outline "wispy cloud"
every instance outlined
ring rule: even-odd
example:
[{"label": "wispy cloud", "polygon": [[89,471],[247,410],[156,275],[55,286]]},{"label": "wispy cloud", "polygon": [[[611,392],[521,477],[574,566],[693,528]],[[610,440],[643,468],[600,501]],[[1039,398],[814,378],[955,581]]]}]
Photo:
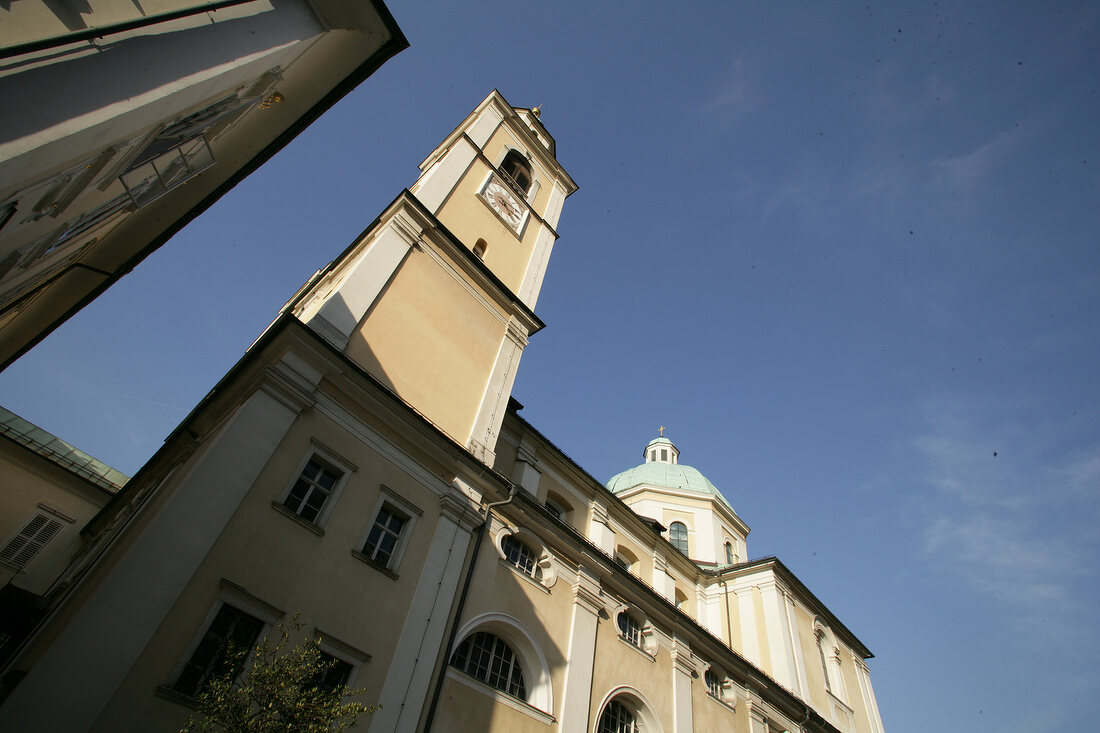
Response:
[{"label": "wispy cloud", "polygon": [[763,96],[759,86],[756,82],[757,75],[752,73],[743,55],[731,60],[725,74],[721,77],[717,87],[703,105],[703,111],[707,113],[719,113],[728,125],[742,116],[758,110],[763,104]]},{"label": "wispy cloud", "polygon": [[946,407],[941,402],[929,408],[930,430],[912,442],[924,460],[924,481],[930,489],[922,552],[957,576],[974,591],[1009,607],[1019,629],[1070,651],[1079,645],[1083,628],[1100,603],[1095,591],[1100,553],[1100,507],[1100,444],[1077,452],[1057,451],[1058,438],[1016,425],[984,426],[975,405]]},{"label": "wispy cloud", "polygon": [[930,161],[929,166],[932,176],[932,181],[957,192],[971,193],[978,187],[984,185],[990,176],[1012,155],[1016,152],[1031,134],[1030,126],[1016,126],[1000,132],[993,137],[967,152],[956,155],[939,157]]}]

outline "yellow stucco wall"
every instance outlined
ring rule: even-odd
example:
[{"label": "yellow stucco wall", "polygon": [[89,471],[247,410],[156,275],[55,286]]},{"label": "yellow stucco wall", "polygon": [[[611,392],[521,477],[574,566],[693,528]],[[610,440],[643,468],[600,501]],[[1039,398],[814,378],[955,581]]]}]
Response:
[{"label": "yellow stucco wall", "polygon": [[[709,694],[702,673],[699,678],[692,680],[692,696],[693,728],[697,731],[726,731],[749,732],[748,719],[744,704],[731,706],[717,700]],[[733,691],[727,691],[729,698],[734,699]]]},{"label": "yellow stucco wall", "polygon": [[596,642],[596,649],[590,705],[591,714],[590,729],[594,729],[603,701],[612,690],[626,684],[642,693],[650,705],[653,713],[665,722],[666,730],[672,719],[673,705],[672,675],[673,671],[671,658],[667,650],[659,647],[655,658],[651,658],[620,638],[616,619],[599,620]]},{"label": "yellow stucco wall", "polygon": [[[484,239],[488,246],[484,256],[485,263],[512,292],[518,292],[529,264],[540,226],[537,218],[530,215],[519,235],[514,231],[480,198],[479,193],[490,173],[490,164],[479,158],[467,170],[437,214],[440,221],[461,241],[469,248],[473,248],[478,239]],[[491,138],[484,149],[487,159],[495,162],[505,147],[516,147],[513,138],[501,127]],[[533,212],[544,213],[553,182],[543,170],[537,174],[542,184],[534,199]]]},{"label": "yellow stucco wall", "polygon": [[[109,499],[109,495],[25,449],[0,438],[0,473],[3,477],[3,503],[0,509],[0,545],[6,544],[38,513],[44,513],[62,523],[61,528],[28,564],[19,569],[7,564],[0,564],[0,585],[11,581],[14,585],[37,594],[44,593],[80,548],[80,530]],[[61,514],[52,513],[42,505]]]},{"label": "yellow stucco wall", "polygon": [[[222,577],[239,584],[250,594],[286,612],[285,621],[301,610],[305,634],[316,628],[373,657],[361,667],[355,685],[366,689],[365,702],[378,699],[404,620],[404,611],[416,586],[439,513],[436,497],[404,472],[316,412],[304,413],[290,430],[263,471],[98,720],[96,730],[172,729],[185,723],[190,710],[177,703],[153,695],[158,685],[171,686],[192,642],[202,633],[218,603]],[[271,506],[282,499],[315,444],[311,438],[321,442],[330,452],[355,464],[358,469],[349,476],[320,537]],[[422,510],[394,579],[354,557],[372,520],[383,483]]]},{"label": "yellow stucco wall", "polygon": [[440,730],[457,733],[481,733],[485,731],[498,731],[502,733],[543,733],[549,729],[545,722],[508,705],[499,703],[496,696],[477,681],[463,675],[463,682],[450,677],[445,680],[441,694],[436,719]]},{"label": "yellow stucco wall", "polygon": [[459,282],[427,253],[412,251],[377,304],[352,335],[346,351],[348,356],[387,383],[403,398],[461,444],[468,440],[489,377],[505,334],[505,325],[499,316],[473,298]]}]

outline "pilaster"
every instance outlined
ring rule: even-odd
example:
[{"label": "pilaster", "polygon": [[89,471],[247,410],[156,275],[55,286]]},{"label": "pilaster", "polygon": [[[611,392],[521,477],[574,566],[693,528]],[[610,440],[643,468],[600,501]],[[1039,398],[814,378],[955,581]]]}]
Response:
[{"label": "pilaster", "polygon": [[[217,433],[211,436],[175,486],[160,489],[171,492],[163,506],[135,536],[132,543],[56,641],[46,651],[0,709],[0,730],[89,730],[164,619],[295,420],[299,411],[289,406],[294,400],[278,399],[266,390],[255,391]],[[51,704],[60,689],[68,690],[64,705]]]},{"label": "pilaster", "polygon": [[747,700],[746,707],[749,715],[750,733],[769,733],[768,718],[767,714],[761,703],[754,700]]},{"label": "pilaster", "polygon": [[807,699],[809,688],[805,662],[797,622],[797,612],[793,594],[789,592],[784,592],[784,597],[789,634],[793,648],[793,659],[798,687],[796,691],[803,699]]},{"label": "pilaster", "polygon": [[862,700],[867,714],[872,733],[884,733],[883,725],[871,681],[867,665],[860,659],[856,658],[854,662]]},{"label": "pilaster", "polygon": [[367,313],[414,246],[418,246],[422,230],[416,223],[398,212],[381,230],[376,237],[341,275],[341,281],[330,285],[331,292],[324,296],[324,302],[318,307],[306,304],[299,316],[315,331],[342,352],[347,346],[351,336],[362,318]]},{"label": "pilaster", "polygon": [[471,431],[468,446],[472,453],[488,465],[493,464],[497,439],[523,350],[527,344],[527,335],[522,326],[513,317],[508,323],[505,337],[502,341],[494,366],[482,396],[481,405]]},{"label": "pilaster", "polygon": [[765,628],[767,636],[772,675],[780,684],[790,690],[797,690],[797,674],[795,669],[793,649],[783,590],[773,581],[763,582],[759,585],[763,604]]},{"label": "pilaster", "polygon": [[615,548],[615,535],[610,526],[610,519],[606,507],[597,501],[593,501],[590,505],[591,516],[589,534],[590,540],[606,553],[613,557]]},{"label": "pilaster", "polygon": [[693,733],[693,708],[691,688],[693,677],[697,676],[697,663],[691,653],[689,645],[678,638],[674,636],[671,643],[672,670],[673,714],[673,733]]},{"label": "pilaster", "polygon": [[383,707],[371,717],[369,730],[373,733],[410,733],[415,730],[428,689],[435,660],[443,643],[448,613],[452,606],[470,541],[474,522],[480,518],[461,489],[461,485],[456,485],[456,490],[440,496],[440,515],[388,672],[379,700]]},{"label": "pilaster", "polygon": [[[451,147],[426,170],[410,190],[425,207],[434,214],[438,214],[442,206],[458,181],[461,180],[480,152],[478,147],[469,137],[463,136],[454,141]],[[493,124],[486,135],[477,135],[485,138],[484,143],[495,127]]]},{"label": "pilaster", "polygon": [[582,565],[577,568],[577,576],[573,586],[573,600],[571,612],[571,625],[561,706],[558,717],[560,733],[587,733],[599,613],[603,606],[599,577],[586,566]]},{"label": "pilaster", "polygon": [[737,600],[743,650],[741,650],[746,658],[757,666],[762,666],[761,652],[758,641],[757,632],[757,624],[752,587],[747,586],[733,590]]}]

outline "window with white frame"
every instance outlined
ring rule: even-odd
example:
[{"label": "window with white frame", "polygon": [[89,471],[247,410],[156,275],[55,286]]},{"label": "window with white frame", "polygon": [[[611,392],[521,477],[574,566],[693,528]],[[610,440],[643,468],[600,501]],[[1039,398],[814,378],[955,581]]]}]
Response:
[{"label": "window with white frame", "polygon": [[685,524],[678,521],[673,521],[669,528],[669,540],[672,545],[685,556],[689,555],[688,538],[688,531]]},{"label": "window with white frame", "polygon": [[840,649],[830,630],[819,617],[814,623],[814,633],[818,650],[818,654],[821,665],[825,690],[832,695],[841,700],[846,698],[841,667]]},{"label": "window with white frame", "polygon": [[506,535],[501,542],[501,548],[504,552],[505,558],[511,565],[526,575],[536,580],[540,580],[542,573],[538,563],[538,557],[532,548],[512,535]]},{"label": "window with white frame", "polygon": [[324,521],[347,472],[351,469],[338,466],[335,461],[327,458],[315,450],[301,469],[297,478],[291,486],[282,502],[283,507],[307,522],[320,526]]},{"label": "window with white frame", "polygon": [[323,668],[311,677],[310,684],[324,691],[337,692],[342,696],[346,692],[345,688],[354,686],[360,667],[370,659],[369,654],[334,637],[318,628],[314,627],[311,637],[316,640]]},{"label": "window with white frame", "polygon": [[818,628],[815,633],[817,647],[826,691],[831,692],[831,688],[829,668],[826,653],[824,646],[824,631]]},{"label": "window with white frame", "polygon": [[204,690],[210,679],[228,672],[235,675],[242,669],[265,624],[262,620],[227,603],[223,603],[198,644],[173,686],[176,691],[189,696],[197,696]]},{"label": "window with white frame", "polygon": [[617,623],[620,631],[620,635],[624,640],[637,647],[642,648],[643,639],[642,632],[642,625],[637,618],[627,611],[621,611],[618,616]]},{"label": "window with white frame", "polygon": [[722,699],[722,678],[715,672],[713,668],[708,668],[704,674],[704,680],[709,694],[719,699]]},{"label": "window with white frame", "polygon": [[354,549],[353,554],[372,565],[392,572],[396,572],[409,541],[417,518],[422,513],[419,508],[405,500],[390,489],[382,484],[380,495],[372,515],[373,519],[361,541],[360,549]]},{"label": "window with white frame", "polygon": [[62,518],[53,515],[47,512],[38,511],[22,528],[16,535],[10,538],[0,551],[0,559],[7,565],[16,569],[23,569],[42,549],[51,540],[61,531],[65,523]]},{"label": "window with white frame", "polygon": [[518,573],[547,589],[553,586],[557,578],[557,572],[550,552],[537,535],[521,527],[511,527],[495,519],[495,524],[491,531],[494,545],[502,562]]},{"label": "window with white frame", "polygon": [[409,517],[389,503],[384,503],[377,513],[362,550],[363,555],[380,565],[389,568],[395,564],[394,558],[402,536],[408,522]]},{"label": "window with white frame", "polygon": [[527,687],[522,668],[515,652],[503,639],[489,632],[478,631],[468,637],[458,646],[450,661],[451,665],[495,689],[524,701],[528,698]]},{"label": "window with white frame", "polygon": [[352,664],[322,650],[320,657],[321,669],[313,675],[307,686],[331,693],[343,691],[347,684],[354,668]]},{"label": "window with white frame", "polygon": [[640,729],[635,715],[628,707],[618,700],[612,699],[605,707],[598,722],[597,733],[639,733]]}]

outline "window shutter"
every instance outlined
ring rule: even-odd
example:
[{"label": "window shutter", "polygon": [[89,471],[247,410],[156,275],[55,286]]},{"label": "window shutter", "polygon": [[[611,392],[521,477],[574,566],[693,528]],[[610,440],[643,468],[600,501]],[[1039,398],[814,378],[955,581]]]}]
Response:
[{"label": "window shutter", "polygon": [[39,512],[23,528],[18,534],[9,540],[0,552],[0,559],[9,564],[21,568],[31,561],[37,554],[58,532],[62,526],[62,522]]}]

